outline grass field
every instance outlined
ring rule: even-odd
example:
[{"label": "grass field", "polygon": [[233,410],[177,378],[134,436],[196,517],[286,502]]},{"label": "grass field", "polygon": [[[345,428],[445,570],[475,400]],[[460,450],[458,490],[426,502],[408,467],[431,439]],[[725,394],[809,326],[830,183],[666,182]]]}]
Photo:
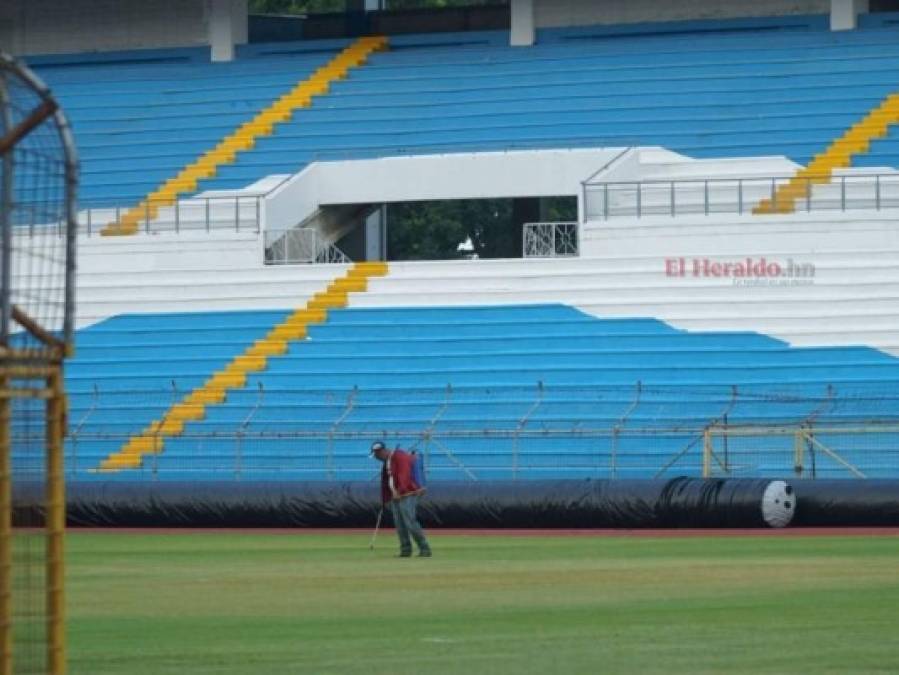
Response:
[{"label": "grass field", "polygon": [[899,537],[692,537],[688,538],[489,536],[432,535],[434,559],[395,559],[392,533],[387,531],[370,553],[367,534],[160,534],[70,533],[68,540],[69,655],[72,675],[239,674],[298,673],[373,674],[686,673],[899,673]]}]

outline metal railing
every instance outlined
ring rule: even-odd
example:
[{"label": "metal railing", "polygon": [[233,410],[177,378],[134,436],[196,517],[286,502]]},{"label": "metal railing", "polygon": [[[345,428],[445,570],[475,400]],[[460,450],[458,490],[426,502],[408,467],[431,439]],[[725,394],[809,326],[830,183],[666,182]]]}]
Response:
[{"label": "metal railing", "polygon": [[[884,173],[835,175],[826,183],[812,177],[800,178],[785,176],[597,182],[583,183],[584,218],[588,221],[663,216],[730,214],[735,215],[749,214],[764,200],[770,201],[776,213],[779,205],[798,213],[899,209],[899,172]],[[797,199],[787,199],[778,192],[790,183],[805,189]]]},{"label": "metal railing", "polygon": [[[245,195],[222,197],[189,198],[155,204],[151,201],[146,202],[139,212],[138,230],[148,234],[169,233],[226,231],[259,233],[261,229],[264,194]],[[120,222],[122,217],[135,208],[117,205],[108,207],[95,206],[79,210],[77,216],[79,233],[89,235],[100,234],[106,228]]]},{"label": "metal railing", "polygon": [[523,257],[577,257],[579,253],[579,228],[578,223],[570,222],[548,223],[524,223],[523,228]]},{"label": "metal railing", "polygon": [[336,245],[322,241],[320,234],[315,228],[296,227],[292,229],[276,231],[266,231],[264,248],[266,265],[320,263],[348,263],[352,261]]},{"label": "metal railing", "polygon": [[[236,194],[187,197],[176,200],[142,200],[139,205],[127,199],[94,201],[82,206],[76,214],[78,233],[86,235],[100,234],[105,228],[120,223],[125,214],[132,214],[129,219],[136,216],[138,231],[154,234],[166,232],[231,231],[260,233],[264,200],[294,176],[289,174],[266,190],[254,193],[244,192]],[[62,224],[48,219],[39,201],[31,202],[27,194],[17,205],[17,215],[14,225],[17,234],[33,236],[55,230],[62,233]]]}]

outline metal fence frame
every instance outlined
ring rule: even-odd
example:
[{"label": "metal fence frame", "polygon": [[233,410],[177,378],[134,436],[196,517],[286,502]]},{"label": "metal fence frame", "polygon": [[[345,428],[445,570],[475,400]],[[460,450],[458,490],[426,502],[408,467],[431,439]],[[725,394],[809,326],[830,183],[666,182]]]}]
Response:
[{"label": "metal fence frame", "polygon": [[[768,199],[776,209],[778,202],[778,190],[789,184],[805,184],[805,196],[789,201],[797,212],[841,212],[864,209],[878,211],[899,208],[899,173],[881,173],[800,177],[789,175],[688,179],[613,181],[586,181],[582,183],[582,195],[585,221],[592,219],[608,220],[621,217],[640,218],[651,216],[707,215],[716,214],[742,215],[750,214],[761,199]],[[813,196],[814,187],[824,185],[839,185],[839,198],[835,200]],[[633,195],[627,207],[610,208],[610,199],[617,193],[627,192]],[[700,201],[678,202],[678,193],[686,188],[702,194]],[[714,197],[714,190],[731,187],[732,199],[723,201]],[[666,196],[650,209],[645,205],[649,194]],[[600,209],[591,208],[591,195],[599,195]],[[746,195],[750,188],[757,188],[758,195],[751,198]],[[884,193],[890,188],[896,193],[892,196]],[[857,194],[860,188],[867,190],[864,195]]]},{"label": "metal fence frame", "polygon": [[296,227],[287,230],[265,231],[264,254],[265,265],[305,264],[317,263],[334,264],[342,264],[353,262],[335,244],[323,242],[317,229],[309,227]]},{"label": "metal fence frame", "polygon": [[[706,419],[691,419],[675,424],[640,421],[635,414],[644,405],[659,406],[658,394],[673,395],[684,388],[662,389],[637,383],[632,386],[609,387],[593,400],[597,405],[620,404],[622,413],[601,423],[573,417],[568,424],[545,426],[538,413],[545,404],[584,398],[578,393],[593,388],[548,387],[539,381],[532,386],[516,387],[513,397],[521,413],[494,425],[487,420],[476,427],[439,426],[452,415],[453,406],[481,401],[480,387],[473,394],[449,387],[426,390],[429,407],[418,424],[379,424],[375,421],[361,429],[353,415],[378,398],[370,391],[357,388],[314,392],[309,403],[328,407],[328,420],[312,430],[309,426],[261,428],[252,425],[263,405],[277,400],[260,383],[246,406],[247,413],[230,428],[217,423],[216,430],[204,431],[201,422],[190,424],[181,437],[202,446],[205,442],[226,443],[231,450],[213,456],[203,455],[215,468],[202,468],[241,478],[263,469],[247,467],[247,447],[269,441],[296,440],[298,454],[278,458],[289,463],[307,455],[299,452],[305,442],[319,441],[326,449],[321,459],[321,478],[339,479],[334,442],[352,440],[364,448],[376,439],[420,450],[428,462],[431,455],[441,456],[445,467],[460,471],[468,480],[478,480],[481,468],[471,467],[452,450],[457,441],[475,439],[502,441],[504,449],[496,469],[508,471],[516,480],[527,468],[520,463],[529,442],[548,440],[596,441],[596,454],[579,456],[575,469],[620,478],[637,467],[619,447],[622,439],[640,439],[649,445],[660,436],[677,447],[658,456],[658,465],[643,467],[657,478],[681,471],[712,478],[734,470],[720,450],[727,440],[748,437],[793,438],[788,455],[794,476],[819,477],[797,449],[801,443],[809,457],[809,445],[844,469],[846,477],[866,478],[866,467],[845,458],[839,448],[827,447],[826,434],[849,434],[860,439],[888,433],[899,435],[899,419],[886,417],[842,423],[818,420],[852,398],[838,398],[830,385],[818,395],[802,397],[806,412],[791,419],[733,425],[729,420],[740,403],[789,400],[789,394],[742,393],[734,386],[728,391],[683,391],[683,395],[701,394],[720,407]],[[78,451],[93,441],[128,442],[132,432],[84,432],[86,423],[94,420],[105,394],[95,387],[78,415],[73,417],[68,442],[68,469],[70,477],[95,470]],[[137,472],[153,480],[160,479],[160,455],[150,452]],[[174,381],[169,389],[156,391],[153,408],[184,397]],[[424,391],[409,389],[409,402],[421,400]],[[120,404],[123,391],[108,391]],[[147,393],[133,392],[135,401],[145,398]],[[165,439],[159,438],[163,456]],[[895,456],[899,472],[899,446]],[[177,469],[190,472],[190,466]]]},{"label": "metal fence frame", "polygon": [[[224,231],[260,233],[262,228],[262,205],[267,193],[228,196],[202,197],[190,197],[173,201],[145,202],[144,215],[139,224],[139,229],[146,234],[154,234],[170,232],[179,233],[186,231],[203,232]],[[78,233],[90,236],[101,233],[106,228],[117,221],[132,208],[119,205],[107,207],[94,205],[80,210],[78,214]],[[215,217],[215,212],[233,211],[233,218],[221,219]],[[157,214],[163,210],[171,210],[171,217],[163,219]],[[250,216],[242,215],[249,204]],[[191,217],[199,211],[200,218]],[[32,224],[30,230],[41,226]]]},{"label": "metal fence frame", "polygon": [[541,223],[523,223],[523,257],[579,257],[579,224],[575,222],[539,222]]},{"label": "metal fence frame", "polygon": [[863,479],[868,477],[863,470],[847,459],[839,452],[820,439],[820,436],[849,434],[856,435],[883,434],[899,434],[899,424],[837,425],[826,425],[816,426],[808,423],[795,425],[749,425],[725,426],[718,424],[709,425],[703,432],[703,478],[709,478],[719,474],[730,475],[732,470],[727,457],[723,458],[716,448],[716,438],[720,440],[725,449],[727,440],[733,438],[780,438],[789,437],[793,439],[793,473],[798,478],[817,478],[814,455],[816,450],[844,468],[848,476]]}]

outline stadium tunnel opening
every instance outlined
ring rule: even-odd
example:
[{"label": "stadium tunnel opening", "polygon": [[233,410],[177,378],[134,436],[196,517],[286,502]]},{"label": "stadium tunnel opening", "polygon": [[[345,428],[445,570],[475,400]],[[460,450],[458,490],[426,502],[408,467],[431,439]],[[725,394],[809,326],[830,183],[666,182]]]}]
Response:
[{"label": "stadium tunnel opening", "polygon": [[318,226],[321,232],[336,234],[336,246],[353,260],[387,260],[391,261],[523,258],[523,225],[535,222],[575,222],[577,218],[577,198],[573,196],[550,196],[546,197],[424,201],[392,203],[384,205],[354,205],[326,206],[322,208]]}]

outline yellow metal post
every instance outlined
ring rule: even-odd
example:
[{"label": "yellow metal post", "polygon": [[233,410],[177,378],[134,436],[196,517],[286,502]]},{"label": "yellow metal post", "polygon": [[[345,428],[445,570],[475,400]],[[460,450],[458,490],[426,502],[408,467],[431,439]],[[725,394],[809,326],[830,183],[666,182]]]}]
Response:
[{"label": "yellow metal post", "polygon": [[0,675],[12,675],[12,525],[11,510],[12,506],[11,481],[11,448],[10,433],[11,417],[8,379],[4,373],[0,373]]},{"label": "yellow metal post", "polygon": [[62,378],[62,366],[58,365],[47,379],[50,397],[47,403],[46,528],[47,542],[47,557],[46,580],[48,671],[50,675],[64,675],[66,658],[64,624],[64,552],[65,506],[63,453],[63,442],[65,426],[65,396]]},{"label": "yellow metal post", "polygon": [[713,447],[712,433],[710,428],[706,428],[703,432],[703,455],[702,478],[711,478]]}]

